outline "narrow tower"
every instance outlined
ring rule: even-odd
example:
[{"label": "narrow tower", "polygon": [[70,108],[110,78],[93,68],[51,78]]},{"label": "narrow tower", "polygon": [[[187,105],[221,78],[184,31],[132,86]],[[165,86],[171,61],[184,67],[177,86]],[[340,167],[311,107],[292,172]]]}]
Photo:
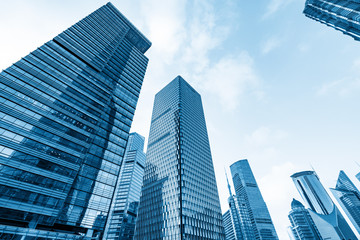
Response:
[{"label": "narrow tower", "polygon": [[147,153],[147,160],[144,177],[144,182],[136,226],[135,239],[140,240],[147,239],[214,239],[218,240],[225,239],[218,193],[203,110],[201,97],[182,77],[178,76],[158,93],[155,97]]},{"label": "narrow tower", "polygon": [[230,166],[233,181],[236,195],[234,198],[234,202],[238,204],[240,221],[243,230],[242,231],[243,239],[262,239],[260,240],[278,239],[276,232],[267,207],[256,181],[247,159],[243,159],[236,162]]},{"label": "narrow tower", "polygon": [[137,133],[130,133],[123,162],[117,184],[111,208],[108,219],[104,236],[104,239],[109,240],[115,240],[119,239],[124,240],[132,240],[134,235],[135,225],[137,217],[137,212],[140,199],[141,190],[146,159],[145,154],[143,151],[145,138]]}]

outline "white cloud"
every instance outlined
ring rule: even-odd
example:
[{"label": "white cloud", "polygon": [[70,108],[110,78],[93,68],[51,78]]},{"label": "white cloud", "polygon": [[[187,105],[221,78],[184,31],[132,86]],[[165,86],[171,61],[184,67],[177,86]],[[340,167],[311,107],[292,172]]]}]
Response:
[{"label": "white cloud", "polygon": [[187,36],[186,42],[184,45],[183,54],[181,60],[188,67],[190,66],[192,71],[199,73],[203,71],[209,64],[210,60],[209,53],[214,49],[220,45],[227,37],[229,32],[229,26],[220,26],[217,24],[217,20],[214,8],[209,2],[205,1],[194,1],[192,7],[193,11],[188,18],[187,24],[189,29]]},{"label": "white cloud", "polygon": [[275,130],[271,129],[268,127],[263,126],[258,128],[253,132],[249,135],[245,135],[245,141],[250,145],[263,147],[264,146],[271,145],[277,143],[282,140],[286,138],[288,135],[285,131],[281,130]]},{"label": "white cloud", "polygon": [[157,0],[155,1],[140,1],[140,8],[142,12],[143,19],[147,34],[146,34],[153,44],[150,50],[152,54],[164,64],[171,64],[175,56],[178,52],[186,37],[186,29],[185,27],[186,13],[185,9],[187,1],[185,0],[179,0],[165,1]]},{"label": "white cloud", "polygon": [[267,6],[265,14],[263,15],[263,19],[265,19],[274,14],[280,9],[286,6],[295,0],[271,0]]},{"label": "white cloud", "polygon": [[241,55],[235,56],[224,57],[204,71],[203,74],[192,77],[198,80],[201,88],[217,97],[225,110],[234,110],[237,106],[244,92],[251,92],[256,89],[255,95],[258,95],[259,80],[253,67],[253,59],[246,53],[242,53]]},{"label": "white cloud", "polygon": [[267,54],[277,48],[282,44],[283,40],[277,37],[272,37],[268,39],[264,44],[262,48],[262,52],[263,54]]},{"label": "white cloud", "polygon": [[300,43],[297,47],[300,52],[304,53],[309,51],[310,47],[308,44],[304,43]]},{"label": "white cloud", "polygon": [[359,92],[360,90],[360,76],[359,78],[360,70],[360,58],[356,58],[352,63],[348,70],[348,75],[341,79],[335,80],[325,83],[317,90],[316,94],[320,96],[332,95],[333,96],[347,97]]},{"label": "white cloud", "polygon": [[351,96],[354,92],[358,92],[360,89],[360,78],[358,77],[348,77],[340,80],[338,80],[323,84],[317,91],[317,95],[321,96],[328,95],[336,95],[342,97]]}]

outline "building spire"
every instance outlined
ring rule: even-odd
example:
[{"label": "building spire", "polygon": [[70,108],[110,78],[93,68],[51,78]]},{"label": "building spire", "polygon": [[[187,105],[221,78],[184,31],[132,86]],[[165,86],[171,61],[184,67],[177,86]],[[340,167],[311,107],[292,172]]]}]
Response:
[{"label": "building spire", "polygon": [[228,186],[230,196],[232,196],[231,187],[229,183],[227,173],[225,167],[224,168],[225,173]]}]

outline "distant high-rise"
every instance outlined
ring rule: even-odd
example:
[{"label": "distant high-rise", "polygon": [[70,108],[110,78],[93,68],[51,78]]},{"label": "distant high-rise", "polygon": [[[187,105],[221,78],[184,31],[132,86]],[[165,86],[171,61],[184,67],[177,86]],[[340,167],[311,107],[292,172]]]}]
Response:
[{"label": "distant high-rise", "polygon": [[0,73],[0,239],[81,239],[101,237],[104,228],[123,158],[130,128],[140,92],[148,61],[144,54],[152,44],[109,2],[94,12]]},{"label": "distant high-rise", "polygon": [[236,162],[230,166],[233,181],[237,199],[233,202],[238,204],[238,211],[243,238],[237,238],[240,239],[278,239],[277,235],[268,210],[264,200],[263,199],[260,191],[247,159]]},{"label": "distant high-rise", "polygon": [[291,228],[290,226],[291,232],[292,232],[291,237],[297,240],[322,240],[322,239],[309,213],[305,208],[302,203],[294,199],[293,200],[291,204],[291,210],[288,216],[291,223]]},{"label": "distant high-rise", "polygon": [[178,76],[160,91],[155,97],[147,153],[147,160],[135,234],[135,239],[141,240],[146,239],[217,239],[224,239],[224,231],[218,193],[203,110],[201,97],[182,77]]},{"label": "distant high-rise", "polygon": [[330,189],[336,199],[358,232],[360,233],[360,193],[353,183],[343,171],[340,171],[337,183],[335,189],[333,188]]},{"label": "distant high-rise", "polygon": [[223,215],[223,222],[225,233],[225,239],[228,240],[236,240],[234,232],[233,225],[231,217],[230,210],[227,210]]},{"label": "distant high-rise", "polygon": [[352,36],[355,40],[360,41],[360,4],[359,0],[306,0],[305,7],[303,13],[308,17],[340,31],[348,35]]},{"label": "distant high-rise", "polygon": [[356,178],[357,178],[359,182],[360,180],[360,172],[356,174]]},{"label": "distant high-rise", "polygon": [[319,178],[314,171],[304,171],[296,173],[291,176],[295,184],[295,185],[303,199],[310,208],[308,211],[316,226],[320,234],[323,239],[336,239],[340,240],[345,239],[357,239],[355,235],[341,214],[320,182]]},{"label": "distant high-rise", "polygon": [[135,226],[138,206],[139,204],[142,184],[145,165],[145,153],[143,152],[144,146],[144,137],[136,133],[130,133],[125,153],[124,158],[114,196],[104,236],[104,239],[112,240],[113,239],[132,240],[134,235]]}]

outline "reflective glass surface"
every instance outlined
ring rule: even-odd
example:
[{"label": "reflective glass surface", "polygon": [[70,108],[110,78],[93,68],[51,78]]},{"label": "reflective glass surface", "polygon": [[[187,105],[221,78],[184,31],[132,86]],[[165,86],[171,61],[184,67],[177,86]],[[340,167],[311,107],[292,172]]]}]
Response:
[{"label": "reflective glass surface", "polygon": [[240,160],[231,165],[230,167],[236,195],[235,197],[230,197],[229,204],[230,202],[230,207],[233,206],[234,217],[238,215],[238,221],[240,226],[236,229],[242,229],[236,232],[244,238],[238,237],[238,239],[278,239],[276,232],[267,207],[264,201],[249,164],[247,160]]},{"label": "reflective glass surface", "polygon": [[0,73],[0,224],[12,222],[17,226],[28,226],[33,229],[39,228],[79,233],[91,237],[101,236],[103,231],[121,166],[130,128],[146,69],[148,60],[144,54],[151,44],[112,4],[108,3],[94,12]]},{"label": "reflective glass surface", "polygon": [[106,227],[104,239],[116,239],[129,240],[133,239],[138,207],[140,199],[141,190],[145,165],[145,153],[143,152],[144,146],[144,137],[136,133],[131,133],[129,136],[124,158],[117,184],[114,197]]},{"label": "reflective glass surface", "polygon": [[225,234],[225,239],[228,240],[236,240],[234,233],[234,231],[231,217],[230,210],[227,210],[223,215],[223,222]]},{"label": "reflective glass surface", "polygon": [[318,177],[314,171],[304,171],[293,174],[291,177],[295,185],[303,199],[310,208],[308,211],[312,218],[320,234],[323,239],[326,239],[330,236],[335,238],[333,239],[357,239],[355,235],[344,218],[327,193],[325,189],[322,185]]},{"label": "reflective glass surface", "polygon": [[293,200],[291,206],[291,210],[288,216],[291,223],[291,227],[290,228],[292,232],[293,236],[296,240],[305,240],[309,239],[316,240],[320,240],[322,239],[320,234],[317,229],[315,224],[310,216],[309,212],[305,208],[300,202],[294,199]]},{"label": "reflective glass surface", "polygon": [[135,234],[135,239],[171,239],[175,240],[186,239],[224,239],[224,232],[216,182],[205,121],[200,95],[183,79],[179,75],[158,93],[156,94],[153,111],[147,153],[147,160]]},{"label": "reflective glass surface", "polygon": [[330,190],[352,223],[356,230],[360,233],[360,193],[353,183],[343,171],[340,172],[337,183],[335,189],[331,188]]},{"label": "reflective glass surface", "polygon": [[305,6],[303,13],[308,17],[324,24],[342,32],[345,34],[349,35],[359,42],[360,38],[360,2],[357,0],[307,0]]}]

